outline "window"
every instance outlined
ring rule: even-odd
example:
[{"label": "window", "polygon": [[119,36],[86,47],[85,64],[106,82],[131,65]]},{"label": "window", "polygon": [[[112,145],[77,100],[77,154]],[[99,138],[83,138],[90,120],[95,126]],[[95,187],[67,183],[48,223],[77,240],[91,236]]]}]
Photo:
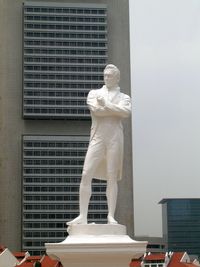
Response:
[{"label": "window", "polygon": [[[23,105],[23,114],[24,118],[45,119],[63,119],[67,118],[88,119],[90,116],[86,103],[86,98],[90,89],[101,88],[104,79],[94,79],[92,68],[84,69],[85,64],[92,66],[94,64],[98,66],[95,72],[99,78],[102,73],[103,67],[106,65],[107,57],[106,6],[95,4],[88,7],[83,5],[82,7],[74,5],[69,7],[63,6],[48,6],[48,4],[35,7],[25,3],[24,8],[24,75],[23,96],[24,100]],[[62,88],[62,93],[63,101],[58,101],[51,99],[53,96],[58,97],[56,88]],[[70,101],[72,97],[76,97],[77,104],[81,99],[81,106],[77,105],[72,108]],[[78,93],[74,96],[68,92],[73,89],[84,95],[80,96]],[[35,96],[34,101],[30,96]],[[81,86],[76,86],[81,83]]]},{"label": "window", "polygon": [[[51,242],[49,238],[57,238],[57,242],[62,241],[66,230],[65,227],[66,220],[72,219],[79,213],[79,188],[81,177],[83,164],[89,141],[89,136],[23,136],[23,230],[23,249],[26,249],[26,243],[30,241],[32,233],[34,237],[39,237],[42,242],[39,248],[42,252],[44,242]],[[94,179],[93,187],[92,202],[89,208],[89,217],[91,221],[98,222],[105,222],[107,214],[107,208],[105,190],[105,182],[98,182]],[[50,232],[54,233],[54,236],[49,236]],[[37,250],[31,246],[33,252]],[[44,232],[48,233],[48,236],[44,234]]]}]

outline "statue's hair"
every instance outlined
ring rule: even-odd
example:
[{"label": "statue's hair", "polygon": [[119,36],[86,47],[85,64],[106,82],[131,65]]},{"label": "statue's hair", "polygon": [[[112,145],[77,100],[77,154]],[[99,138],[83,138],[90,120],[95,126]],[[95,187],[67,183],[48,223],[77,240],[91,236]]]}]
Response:
[{"label": "statue's hair", "polygon": [[107,64],[104,70],[104,71],[108,69],[112,70],[119,80],[120,80],[120,71],[116,66],[112,64],[108,64],[108,66]]}]

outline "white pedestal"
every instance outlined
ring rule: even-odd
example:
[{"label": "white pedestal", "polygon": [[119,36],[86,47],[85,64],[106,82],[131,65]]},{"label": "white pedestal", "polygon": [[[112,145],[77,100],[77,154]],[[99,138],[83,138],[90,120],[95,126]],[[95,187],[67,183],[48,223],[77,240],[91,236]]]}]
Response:
[{"label": "white pedestal", "polygon": [[146,249],[147,242],[143,241],[135,241],[130,238],[126,233],[126,227],[122,225],[116,224],[89,224],[85,225],[72,225],[67,228],[69,235],[63,242],[59,243],[45,243],[47,253],[48,255],[61,261],[64,267],[128,267],[130,262],[132,258],[137,258],[141,256],[145,253]]}]

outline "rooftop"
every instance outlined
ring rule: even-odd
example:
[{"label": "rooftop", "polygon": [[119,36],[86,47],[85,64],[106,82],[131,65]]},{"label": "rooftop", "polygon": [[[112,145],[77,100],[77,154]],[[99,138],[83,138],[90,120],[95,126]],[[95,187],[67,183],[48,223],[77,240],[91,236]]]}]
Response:
[{"label": "rooftop", "polygon": [[164,267],[195,267],[200,266],[200,265],[197,259],[193,261],[190,260],[189,255],[185,252],[168,252],[166,253],[152,253],[144,254],[144,256],[139,259],[132,259],[132,260],[129,266],[132,267],[151,267],[152,264],[160,265]]}]

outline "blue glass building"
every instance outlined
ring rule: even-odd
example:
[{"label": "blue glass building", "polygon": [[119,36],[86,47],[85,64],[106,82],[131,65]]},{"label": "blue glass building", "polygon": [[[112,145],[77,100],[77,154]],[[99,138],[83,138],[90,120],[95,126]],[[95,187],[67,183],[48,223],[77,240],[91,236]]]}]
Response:
[{"label": "blue glass building", "polygon": [[162,204],[163,228],[163,236],[166,242],[169,251],[185,251],[189,254],[200,255],[200,198],[170,198],[166,199],[162,199],[159,203]]}]

